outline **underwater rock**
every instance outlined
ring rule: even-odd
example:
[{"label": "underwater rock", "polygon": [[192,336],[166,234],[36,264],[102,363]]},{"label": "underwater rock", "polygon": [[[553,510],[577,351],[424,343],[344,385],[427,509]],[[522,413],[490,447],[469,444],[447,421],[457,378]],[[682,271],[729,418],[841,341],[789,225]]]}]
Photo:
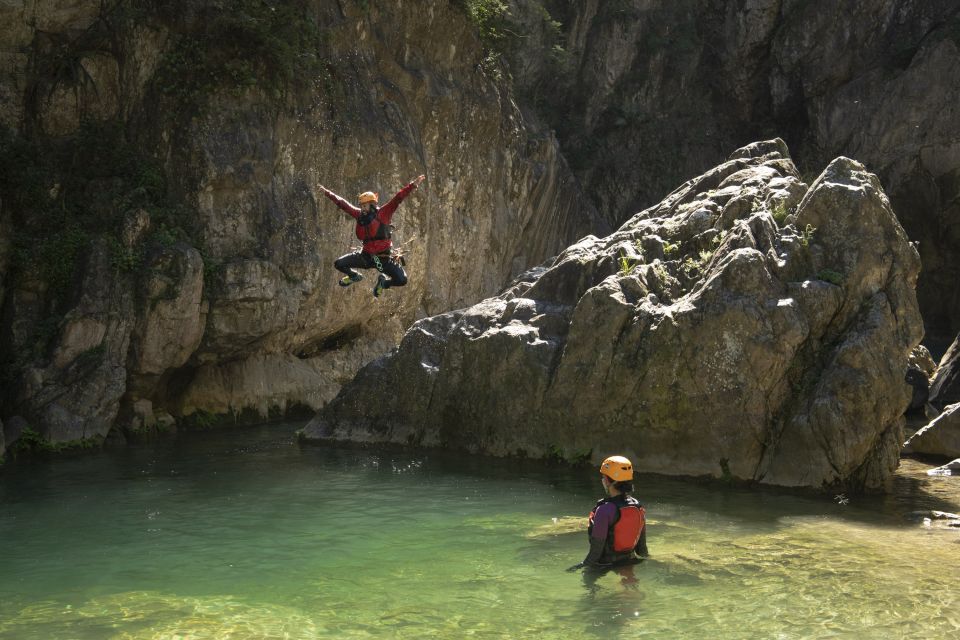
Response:
[{"label": "underwater rock", "polygon": [[[836,158],[810,186],[802,182],[782,140],[772,140],[743,147],[724,163],[685,184],[605,238],[587,236],[547,263],[521,276],[499,295],[465,309],[417,321],[394,352],[369,364],[304,430],[303,438],[407,443],[507,455],[600,459],[610,452],[625,452],[639,471],[714,477],[786,486],[885,488],[896,466],[911,389],[902,379],[908,356],[923,334],[914,289],[920,263],[875,176],[851,159]],[[368,389],[388,389],[371,402]]]}]

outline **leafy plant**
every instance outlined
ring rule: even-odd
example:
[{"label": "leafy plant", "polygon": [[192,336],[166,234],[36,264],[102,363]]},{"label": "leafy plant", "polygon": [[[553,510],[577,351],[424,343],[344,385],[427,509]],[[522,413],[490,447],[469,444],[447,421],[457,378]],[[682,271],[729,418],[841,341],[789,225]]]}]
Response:
[{"label": "leafy plant", "polygon": [[775,221],[778,225],[782,225],[789,212],[786,205],[785,201],[781,200],[774,205],[772,211],[772,215]]},{"label": "leafy plant", "polygon": [[628,276],[640,261],[636,259],[626,256],[624,252],[621,251],[618,258],[619,272],[621,276]]},{"label": "leafy plant", "polygon": [[800,234],[799,238],[801,246],[805,248],[808,247],[813,238],[817,229],[810,224],[807,224],[804,230]]},{"label": "leafy plant", "polygon": [[678,253],[680,248],[680,243],[673,243],[667,242],[663,245],[664,255],[666,258],[670,258]]},{"label": "leafy plant", "polygon": [[817,275],[818,279],[825,281],[838,286],[842,286],[844,279],[843,274],[830,269],[822,269]]}]

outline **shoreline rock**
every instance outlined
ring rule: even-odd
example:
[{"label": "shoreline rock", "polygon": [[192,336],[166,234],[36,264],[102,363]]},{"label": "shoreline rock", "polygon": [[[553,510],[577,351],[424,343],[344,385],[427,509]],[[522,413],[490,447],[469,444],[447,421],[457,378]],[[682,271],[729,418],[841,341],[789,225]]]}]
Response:
[{"label": "shoreline rock", "polygon": [[[506,455],[598,459],[615,450],[628,454],[640,472],[702,476],[794,487],[886,489],[896,466],[911,389],[903,380],[908,356],[923,334],[914,288],[920,260],[896,219],[876,177],[850,158],[836,158],[809,187],[801,181],[782,141],[772,140],[745,146],[723,164],[681,186],[658,205],[637,214],[606,239],[587,236],[550,261],[520,277],[499,295],[465,309],[417,321],[394,351],[366,366],[304,429],[304,439],[403,443]],[[381,389],[374,404],[363,390]]]}]

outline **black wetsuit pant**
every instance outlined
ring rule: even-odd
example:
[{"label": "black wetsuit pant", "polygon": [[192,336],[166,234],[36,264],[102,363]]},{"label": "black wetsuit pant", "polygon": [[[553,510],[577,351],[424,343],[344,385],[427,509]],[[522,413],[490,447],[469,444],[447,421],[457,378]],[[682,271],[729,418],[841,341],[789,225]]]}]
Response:
[{"label": "black wetsuit pant", "polygon": [[357,275],[354,269],[377,269],[387,276],[384,288],[399,287],[407,285],[407,277],[403,268],[396,262],[385,256],[378,257],[380,266],[379,269],[373,255],[362,251],[341,256],[334,263],[335,268],[345,274],[352,277]]}]

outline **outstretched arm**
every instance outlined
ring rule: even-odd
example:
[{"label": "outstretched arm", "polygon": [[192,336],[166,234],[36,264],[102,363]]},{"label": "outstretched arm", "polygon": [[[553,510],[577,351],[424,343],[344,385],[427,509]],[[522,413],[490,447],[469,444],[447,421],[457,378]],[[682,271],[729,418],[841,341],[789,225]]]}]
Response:
[{"label": "outstretched arm", "polygon": [[358,217],[360,213],[360,209],[333,192],[327,189],[322,185],[320,185],[320,189],[323,194],[337,205],[342,210],[350,215],[354,218]]},{"label": "outstretched arm", "polygon": [[386,223],[390,223],[393,214],[401,202],[415,189],[425,180],[425,175],[420,175],[396,193],[390,201],[380,208],[379,213],[381,220]]}]

